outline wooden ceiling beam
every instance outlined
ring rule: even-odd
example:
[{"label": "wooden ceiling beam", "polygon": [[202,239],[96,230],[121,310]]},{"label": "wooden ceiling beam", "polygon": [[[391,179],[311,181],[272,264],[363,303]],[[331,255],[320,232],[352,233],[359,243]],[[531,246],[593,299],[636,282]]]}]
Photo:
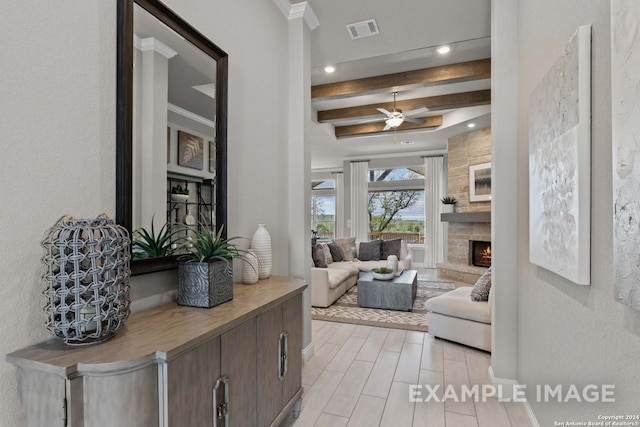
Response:
[{"label": "wooden ceiling beam", "polygon": [[[411,110],[426,107],[431,111],[435,111],[475,106],[483,105],[487,105],[491,103],[491,90],[481,90],[479,91],[467,92],[420,98],[401,101],[396,101],[396,107],[405,112]],[[324,123],[347,119],[375,117],[381,114],[376,108],[382,108],[392,112],[393,108],[393,102],[384,103],[342,108],[322,111],[318,111],[317,118],[318,122]]]},{"label": "wooden ceiling beam", "polygon": [[[385,126],[384,121],[379,123],[370,123],[335,127],[335,136],[338,138],[342,137],[364,135],[369,134],[382,133]],[[442,125],[442,116],[429,116],[431,117],[424,117],[425,123],[419,124],[404,121],[397,129],[398,131],[436,128]],[[386,132],[393,132],[393,130],[383,131]]]},{"label": "wooden ceiling beam", "polygon": [[346,81],[312,86],[311,95],[313,99],[334,99],[370,93],[382,92],[391,89],[398,91],[409,86],[425,86],[491,78],[491,59],[486,59],[447,65],[424,69]]}]

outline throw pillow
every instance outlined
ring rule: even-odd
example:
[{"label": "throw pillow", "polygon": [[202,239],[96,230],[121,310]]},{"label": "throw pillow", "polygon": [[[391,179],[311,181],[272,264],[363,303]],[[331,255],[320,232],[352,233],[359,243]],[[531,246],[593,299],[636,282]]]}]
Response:
[{"label": "throw pillow", "polygon": [[358,259],[361,261],[375,261],[380,260],[381,252],[381,240],[375,240],[370,242],[360,242],[359,246]]},{"label": "throw pillow", "polygon": [[343,256],[341,248],[334,242],[331,242],[326,244],[329,248],[333,262],[340,262],[344,260],[344,256]]},{"label": "throw pillow", "polygon": [[341,249],[344,261],[352,261],[356,256],[355,249],[356,251],[355,237],[351,237],[349,238],[344,238],[334,239],[334,241]]},{"label": "throw pillow", "polygon": [[392,240],[383,240],[381,247],[381,259],[387,259],[391,255],[396,255],[400,259],[402,239],[394,239]]},{"label": "throw pillow", "polygon": [[314,262],[314,266],[320,268],[325,268],[328,266],[326,261],[324,249],[321,244],[316,244],[312,249],[312,258]]},{"label": "throw pillow", "polygon": [[327,264],[331,264],[333,261],[331,253],[327,243],[321,243],[320,245],[322,246],[324,253],[325,259]]},{"label": "throw pillow", "polygon": [[471,301],[488,301],[492,282],[491,274],[491,266],[485,273],[477,280],[473,287],[471,291]]}]

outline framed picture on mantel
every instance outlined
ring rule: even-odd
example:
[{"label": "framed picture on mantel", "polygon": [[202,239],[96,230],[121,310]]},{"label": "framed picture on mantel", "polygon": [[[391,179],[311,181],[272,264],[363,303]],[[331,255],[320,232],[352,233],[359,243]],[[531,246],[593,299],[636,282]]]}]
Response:
[{"label": "framed picture on mantel", "polygon": [[469,202],[491,201],[491,162],[469,166]]}]

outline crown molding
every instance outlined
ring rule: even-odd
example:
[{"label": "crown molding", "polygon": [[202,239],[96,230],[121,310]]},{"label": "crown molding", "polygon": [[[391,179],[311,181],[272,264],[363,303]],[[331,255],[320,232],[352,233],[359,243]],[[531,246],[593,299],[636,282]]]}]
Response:
[{"label": "crown molding", "polygon": [[320,25],[319,19],[307,1],[291,4],[290,4],[289,0],[274,0],[274,1],[285,17],[290,20],[292,19],[303,18],[310,30],[313,30]]},{"label": "crown molding", "polygon": [[174,113],[192,120],[196,122],[204,125],[212,129],[215,129],[215,122],[194,113],[176,105],[167,102],[167,110]]},{"label": "crown molding", "polygon": [[172,49],[157,39],[153,37],[145,38],[143,39],[134,34],[134,45],[138,50],[143,51],[148,51],[152,50],[160,54],[166,58],[169,59],[177,55],[177,52]]}]

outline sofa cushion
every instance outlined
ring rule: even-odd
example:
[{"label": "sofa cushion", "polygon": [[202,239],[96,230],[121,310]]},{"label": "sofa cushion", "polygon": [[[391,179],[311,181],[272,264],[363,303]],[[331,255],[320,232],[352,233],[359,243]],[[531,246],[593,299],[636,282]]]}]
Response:
[{"label": "sofa cushion", "polygon": [[359,246],[358,257],[359,261],[375,261],[380,260],[381,254],[381,248],[382,240],[375,240],[368,242],[360,242]]},{"label": "sofa cushion", "polygon": [[401,256],[402,239],[394,239],[392,240],[382,240],[381,247],[381,255],[380,259],[386,260],[390,255],[396,255],[399,259]]},{"label": "sofa cushion", "polygon": [[344,260],[344,257],[340,248],[334,241],[327,243],[327,245],[330,251],[333,262],[340,262]]},{"label": "sofa cushion", "polygon": [[334,239],[334,242],[340,247],[343,256],[343,260],[348,261],[352,261],[356,256],[356,248],[355,237],[348,238],[342,238]]},{"label": "sofa cushion", "polygon": [[491,267],[489,267],[485,273],[478,279],[471,290],[470,297],[472,301],[488,301],[491,287],[492,283],[492,278]]},{"label": "sofa cushion", "polygon": [[489,324],[491,323],[491,314],[489,304],[485,302],[477,302],[471,301],[470,296],[472,287],[467,286],[458,288],[439,296],[428,299],[425,305],[427,309],[432,312],[468,320]]},{"label": "sofa cushion", "polygon": [[321,244],[317,244],[313,246],[312,251],[312,258],[314,262],[314,266],[317,267],[322,268],[326,268],[327,264],[325,256],[324,249]]},{"label": "sofa cushion", "polygon": [[333,261],[331,253],[327,243],[320,243],[320,244],[322,247],[324,252],[325,258],[327,264],[331,264]]},{"label": "sofa cushion", "polygon": [[348,270],[340,268],[327,268],[329,285],[329,288],[333,289],[340,285],[343,282],[353,273]]},{"label": "sofa cushion", "polygon": [[339,269],[347,271],[352,275],[357,275],[359,272],[359,270],[356,263],[350,262],[342,261],[344,262],[335,262],[331,264],[329,264],[327,268],[330,269]]}]

